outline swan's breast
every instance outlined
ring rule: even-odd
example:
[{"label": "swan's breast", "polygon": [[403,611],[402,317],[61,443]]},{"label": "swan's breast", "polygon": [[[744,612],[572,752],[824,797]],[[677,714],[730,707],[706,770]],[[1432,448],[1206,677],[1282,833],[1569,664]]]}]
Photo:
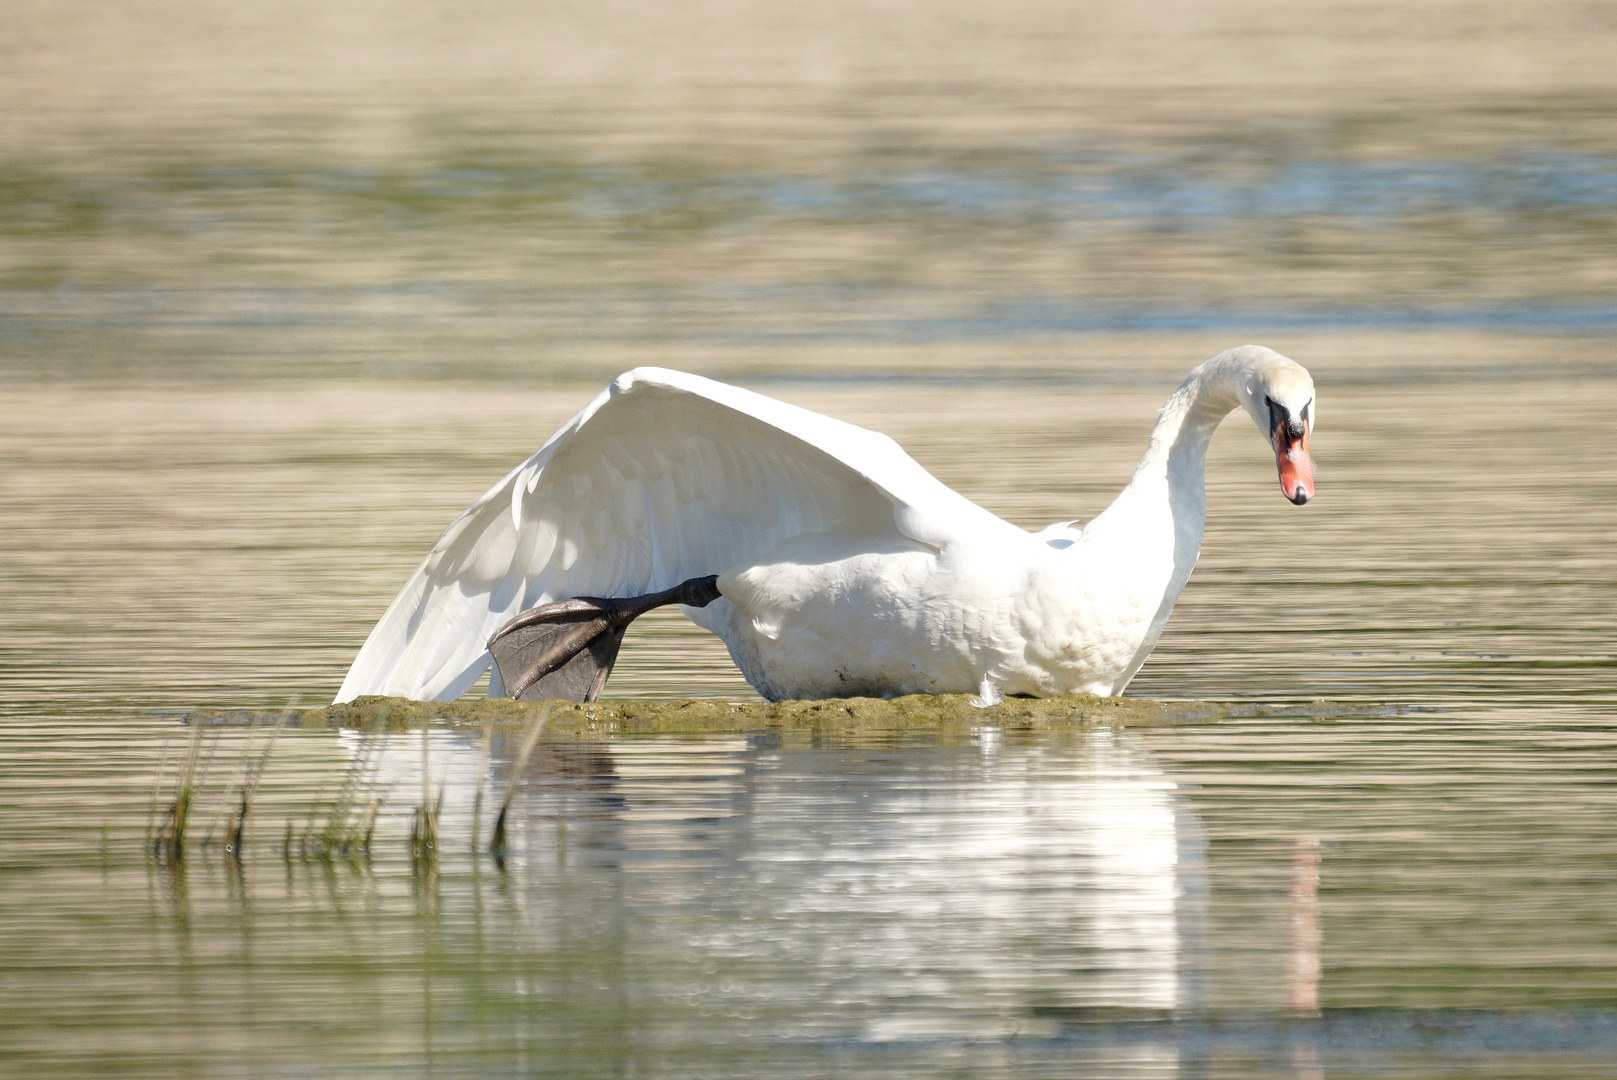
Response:
[{"label": "swan's breast", "polygon": [[733,657],[752,683],[769,697],[868,696],[975,691],[985,669],[998,661],[1005,630],[1012,622],[1011,600],[1020,577],[1017,562],[967,544],[951,544],[941,550],[890,536],[825,533],[795,537],[776,548],[764,561],[721,575],[718,587],[734,605],[712,628],[726,640]]},{"label": "swan's breast", "polygon": [[1020,665],[1009,665],[1003,679],[1007,693],[1117,693],[1137,664],[1167,591],[1171,569],[1154,552],[1142,551],[1136,559],[1095,559],[1082,538],[1069,548],[1053,550],[1028,564],[1026,583],[1016,608],[1019,632],[1024,641]]},{"label": "swan's breast", "polygon": [[937,549],[886,533],[832,532],[794,536],[754,563],[720,574],[719,587],[727,600],[691,617],[723,638],[743,675],[767,697],[886,696],[913,693],[977,693],[987,675],[1006,693],[1117,693],[1137,666],[1167,590],[1171,569],[1149,543],[1125,557],[1089,550],[1091,538],[1072,530],[1052,545],[1045,534],[972,538]]}]

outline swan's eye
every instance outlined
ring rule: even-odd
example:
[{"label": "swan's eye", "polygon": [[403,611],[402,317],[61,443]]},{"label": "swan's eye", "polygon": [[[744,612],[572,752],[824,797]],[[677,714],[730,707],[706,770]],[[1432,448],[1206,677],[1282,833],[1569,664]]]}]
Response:
[{"label": "swan's eye", "polygon": [[1312,398],[1309,403],[1305,404],[1300,412],[1300,417],[1305,424],[1310,424],[1310,412],[1312,404]]}]

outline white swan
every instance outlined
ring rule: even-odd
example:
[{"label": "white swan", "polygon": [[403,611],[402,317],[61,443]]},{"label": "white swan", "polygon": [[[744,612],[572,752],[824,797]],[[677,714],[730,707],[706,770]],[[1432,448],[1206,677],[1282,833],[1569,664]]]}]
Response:
[{"label": "white swan", "polygon": [[975,691],[988,704],[1007,694],[1121,693],[1151,651],[1199,555],[1205,517],[1204,460],[1214,428],[1233,408],[1244,408],[1274,446],[1283,494],[1300,505],[1314,494],[1308,440],[1316,412],[1312,379],[1299,364],[1267,348],[1248,345],[1225,351],[1194,369],[1161,409],[1144,456],[1123,493],[1081,530],[1065,522],[1032,534],[978,507],[931,476],[888,437],[744,390],[681,372],[642,367],[621,376],[450,525],[370,634],[335,700],[375,693],[444,701],[463,694],[491,664],[490,636],[525,611],[494,647],[507,650],[491,679],[490,696],[562,696],[588,699],[599,693],[629,619],[656,603],[682,601],[688,618],[721,637],[747,680],[768,699]]}]

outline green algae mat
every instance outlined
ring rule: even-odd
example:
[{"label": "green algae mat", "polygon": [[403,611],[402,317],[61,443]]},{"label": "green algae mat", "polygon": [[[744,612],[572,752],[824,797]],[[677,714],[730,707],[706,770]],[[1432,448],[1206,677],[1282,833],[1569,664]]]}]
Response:
[{"label": "green algae mat", "polygon": [[[382,696],[363,696],[351,702],[312,709],[290,710],[287,720],[300,726],[396,730],[416,729],[424,722],[479,729],[491,724],[499,728],[519,728],[543,716],[546,732],[559,734],[706,733],[770,730],[869,731],[993,726],[1008,730],[1057,730],[1109,725],[1169,724],[1241,716],[1284,715],[1336,715],[1346,711],[1333,703],[1266,704],[1065,696],[1042,698],[1009,698],[996,705],[979,709],[969,695],[915,695],[890,699],[859,698],[773,702],[760,701],[615,699],[586,703],[500,699],[466,699],[449,702],[425,702]],[[239,722],[249,715],[239,712],[194,712],[186,718],[193,722]]]}]

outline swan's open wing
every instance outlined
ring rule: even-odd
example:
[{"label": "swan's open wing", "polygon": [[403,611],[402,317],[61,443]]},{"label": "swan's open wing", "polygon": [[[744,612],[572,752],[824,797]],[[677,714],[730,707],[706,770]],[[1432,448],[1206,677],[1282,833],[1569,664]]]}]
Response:
[{"label": "swan's open wing", "polygon": [[688,578],[719,573],[760,558],[788,537],[850,525],[872,532],[890,531],[936,547],[963,529],[1005,524],[934,479],[888,437],[729,385],[666,369],[641,368],[622,375],[552,436],[540,450],[475,502],[448,527],[369,636],[338,693],[339,703],[362,694],[389,694],[425,700],[450,700],[467,691],[491,662],[485,645],[492,632],[519,612],[549,600],[579,596],[630,596],[668,588]]}]

